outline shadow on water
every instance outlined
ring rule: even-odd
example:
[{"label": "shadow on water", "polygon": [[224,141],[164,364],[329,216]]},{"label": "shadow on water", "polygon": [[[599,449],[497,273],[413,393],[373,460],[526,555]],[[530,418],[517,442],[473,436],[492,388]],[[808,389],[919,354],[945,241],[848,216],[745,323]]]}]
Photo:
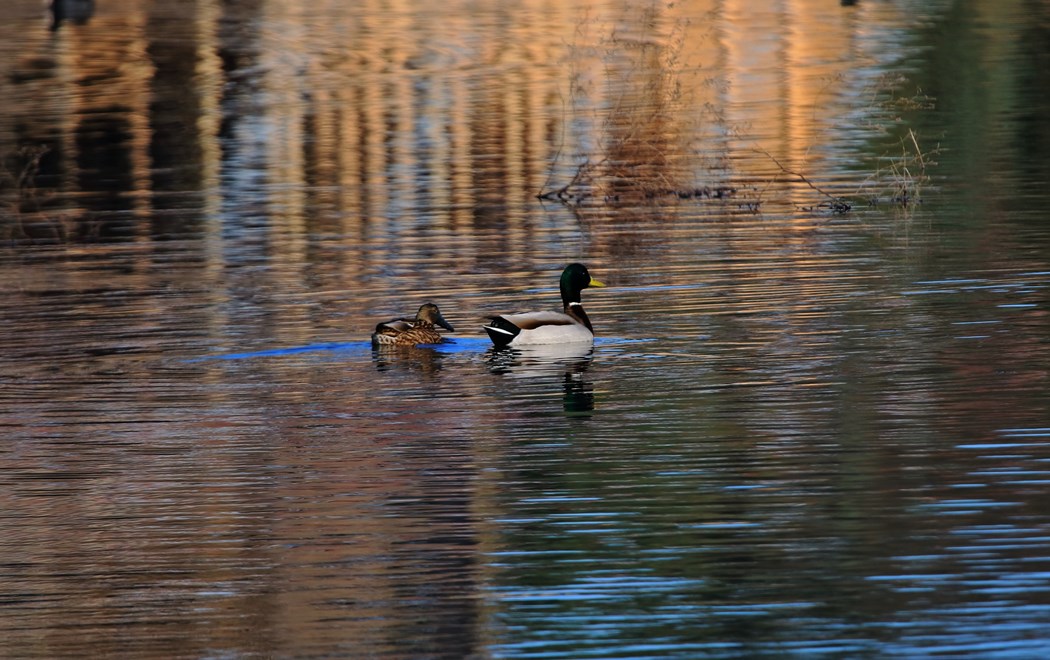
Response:
[{"label": "shadow on water", "polygon": [[437,350],[440,345],[433,344],[431,345],[405,346],[381,346],[372,348],[372,359],[377,371],[382,372],[394,370],[402,370],[430,375],[434,374],[442,369],[443,354]]},{"label": "shadow on water", "polygon": [[528,378],[561,373],[567,369],[580,373],[585,372],[593,360],[594,349],[591,343],[568,343],[561,344],[509,347],[501,349],[489,348],[486,355],[487,361],[493,373],[508,375],[512,377]]},{"label": "shadow on water", "polygon": [[537,380],[547,378],[559,383],[563,394],[563,408],[566,413],[589,413],[595,408],[594,385],[586,375],[594,360],[596,346],[612,354],[637,355],[625,351],[626,347],[656,341],[651,339],[598,338],[594,344],[577,343],[495,348],[487,338],[451,337],[438,344],[410,346],[391,346],[377,347],[368,342],[315,343],[297,346],[246,352],[226,353],[189,359],[186,363],[195,364],[217,361],[249,361],[273,358],[296,357],[313,353],[356,358],[369,355],[378,372],[401,371],[432,375],[442,370],[444,361],[476,357],[482,358],[490,373],[506,378],[512,391],[516,379]]},{"label": "shadow on water", "polygon": [[563,408],[566,414],[584,414],[592,412],[595,406],[594,385],[586,379],[586,373],[593,361],[594,347],[588,343],[561,344],[498,348],[490,348],[486,355],[486,361],[492,373],[511,379],[509,387],[513,387],[513,379],[526,378],[561,377],[563,393]]}]

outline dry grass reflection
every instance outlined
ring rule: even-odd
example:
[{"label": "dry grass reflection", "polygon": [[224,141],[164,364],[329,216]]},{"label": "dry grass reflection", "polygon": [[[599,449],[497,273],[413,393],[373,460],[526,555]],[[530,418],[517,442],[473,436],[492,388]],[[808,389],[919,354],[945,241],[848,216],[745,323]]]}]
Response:
[{"label": "dry grass reflection", "polygon": [[[653,4],[623,7],[619,13],[600,20],[585,14],[579,23],[569,53],[570,78],[564,130],[582,126],[587,134],[562,136],[563,143],[551,165],[552,171],[538,197],[577,205],[596,200],[611,204],[633,203],[665,197],[726,197],[735,192],[730,186],[707,186],[711,160],[724,161],[724,155],[709,148],[723,121],[716,98],[722,85],[719,74],[701,65],[701,58],[710,55],[711,31],[697,26],[709,25],[713,11],[699,17],[696,25],[669,5]],[[578,163],[570,181],[555,185],[553,171],[564,158]]]}]

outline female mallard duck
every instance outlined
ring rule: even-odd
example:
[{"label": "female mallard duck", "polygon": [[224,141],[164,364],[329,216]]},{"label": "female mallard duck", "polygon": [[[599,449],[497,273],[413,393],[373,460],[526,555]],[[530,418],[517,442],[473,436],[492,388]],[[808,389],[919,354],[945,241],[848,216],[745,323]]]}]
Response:
[{"label": "female mallard duck", "polygon": [[442,339],[435,326],[439,326],[454,332],[453,326],[444,319],[436,304],[426,303],[420,307],[414,319],[395,319],[377,324],[375,331],[372,336],[372,342],[374,346],[413,346],[417,344],[431,344],[440,343]]},{"label": "female mallard duck", "polygon": [[490,317],[493,322],[483,327],[497,348],[531,344],[551,344],[581,342],[593,342],[594,335],[591,323],[581,304],[581,291],[588,287],[602,287],[606,285],[590,277],[585,265],[574,263],[565,267],[560,280],[560,289],[564,312],[544,311],[502,315]]}]

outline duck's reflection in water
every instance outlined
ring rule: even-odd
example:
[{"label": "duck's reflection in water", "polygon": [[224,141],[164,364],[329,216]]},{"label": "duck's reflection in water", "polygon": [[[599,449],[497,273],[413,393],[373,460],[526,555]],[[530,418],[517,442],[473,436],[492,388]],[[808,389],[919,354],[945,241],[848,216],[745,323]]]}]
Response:
[{"label": "duck's reflection in water", "polygon": [[563,406],[566,413],[572,415],[587,415],[595,409],[594,387],[585,377],[593,358],[593,346],[588,343],[577,343],[538,345],[489,350],[486,356],[491,372],[514,378],[528,378],[560,376],[563,389]]},{"label": "duck's reflection in water", "polygon": [[63,22],[69,22],[75,25],[85,25],[93,17],[95,9],[95,0],[52,0],[50,6],[52,21],[50,27],[52,31],[58,30]]},{"label": "duck's reflection in water", "polygon": [[571,372],[567,371],[564,375],[564,385],[563,404],[565,412],[569,414],[588,414],[593,411],[595,402],[593,385],[584,378],[582,372]]},{"label": "duck's reflection in water", "polygon": [[380,346],[373,348],[372,353],[373,361],[378,371],[382,372],[398,370],[421,373],[425,375],[432,375],[442,370],[442,355],[433,348],[421,346]]}]

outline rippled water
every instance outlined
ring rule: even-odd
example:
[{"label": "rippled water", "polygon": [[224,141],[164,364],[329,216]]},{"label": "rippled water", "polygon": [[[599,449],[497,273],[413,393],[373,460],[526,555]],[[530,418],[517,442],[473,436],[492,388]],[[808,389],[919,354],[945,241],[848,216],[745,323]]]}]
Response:
[{"label": "rippled water", "polygon": [[[0,656],[7,657],[838,657],[1040,657],[1050,652],[1050,413],[1048,165],[1046,10],[1021,3],[948,2],[587,4],[411,4],[66,0],[58,17],[34,0],[0,7],[0,180],[0,429]],[[609,287],[584,291],[596,345],[495,353],[479,328],[490,313],[557,306],[560,268],[578,259]],[[458,329],[440,346],[375,352],[367,339],[376,322],[409,313],[430,299]]]}]

